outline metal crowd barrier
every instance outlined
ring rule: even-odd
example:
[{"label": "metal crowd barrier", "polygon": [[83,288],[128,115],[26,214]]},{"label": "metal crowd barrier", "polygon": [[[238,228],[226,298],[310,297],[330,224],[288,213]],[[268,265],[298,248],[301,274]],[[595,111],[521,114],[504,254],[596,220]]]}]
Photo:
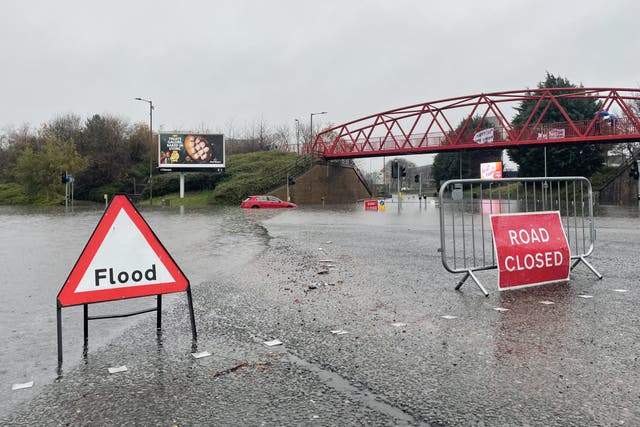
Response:
[{"label": "metal crowd barrier", "polygon": [[528,212],[559,211],[566,236],[570,247],[572,263],[571,271],[582,261],[600,280],[603,276],[585,259],[593,253],[596,235],[593,213],[593,201],[592,188],[589,180],[583,177],[547,177],[543,178],[506,178],[494,180],[478,179],[463,179],[446,181],[439,189],[441,254],[443,266],[448,272],[465,274],[454,289],[458,290],[470,276],[483,293],[488,297],[488,293],[474,272],[498,268],[493,246],[493,238],[490,220],[491,214]]}]

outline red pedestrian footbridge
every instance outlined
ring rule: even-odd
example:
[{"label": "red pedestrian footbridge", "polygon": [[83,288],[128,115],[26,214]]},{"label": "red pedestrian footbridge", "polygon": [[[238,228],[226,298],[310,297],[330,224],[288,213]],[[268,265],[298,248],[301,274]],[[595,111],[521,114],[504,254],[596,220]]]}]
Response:
[{"label": "red pedestrian footbridge", "polygon": [[[373,157],[397,155],[433,153],[451,150],[510,147],[567,143],[616,143],[640,141],[640,120],[637,108],[640,104],[640,89],[620,88],[574,88],[545,88],[498,92],[457,97],[403,107],[375,114],[324,130],[314,140],[311,149],[313,156],[329,159]],[[570,106],[578,102],[594,102],[599,107],[588,120],[577,119]],[[528,118],[520,125],[512,125],[510,119],[524,102],[533,108],[527,112]]]}]

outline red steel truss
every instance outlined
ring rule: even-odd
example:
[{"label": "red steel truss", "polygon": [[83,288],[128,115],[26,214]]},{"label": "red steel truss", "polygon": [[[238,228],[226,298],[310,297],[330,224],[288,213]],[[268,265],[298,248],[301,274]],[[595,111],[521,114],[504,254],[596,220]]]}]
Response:
[{"label": "red steel truss", "polygon": [[[640,89],[616,88],[547,88],[489,93],[452,98],[399,108],[372,115],[325,130],[318,134],[311,147],[313,156],[331,159],[430,153],[451,150],[523,146],[527,145],[586,142],[593,143],[615,143],[640,141],[640,121],[637,108],[640,104]],[[561,106],[564,99],[590,99],[600,103],[600,108],[590,120],[576,120]],[[508,117],[515,114],[515,108],[524,100],[534,101],[535,105],[523,126],[512,126]],[[545,114],[554,109],[554,114],[560,112],[565,121],[544,123]],[[480,117],[480,122],[471,126],[473,117]],[[453,127],[464,121],[459,131]],[[613,112],[617,117],[603,115]]]}]

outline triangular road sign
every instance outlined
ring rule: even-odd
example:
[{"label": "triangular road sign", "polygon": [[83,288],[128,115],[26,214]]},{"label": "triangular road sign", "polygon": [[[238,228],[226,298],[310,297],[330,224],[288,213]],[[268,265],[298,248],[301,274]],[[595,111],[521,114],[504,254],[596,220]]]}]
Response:
[{"label": "triangular road sign", "polygon": [[106,210],[58,295],[58,301],[61,306],[69,306],[138,297],[185,291],[189,285],[188,280],[143,218],[127,197],[123,195],[116,195]]}]

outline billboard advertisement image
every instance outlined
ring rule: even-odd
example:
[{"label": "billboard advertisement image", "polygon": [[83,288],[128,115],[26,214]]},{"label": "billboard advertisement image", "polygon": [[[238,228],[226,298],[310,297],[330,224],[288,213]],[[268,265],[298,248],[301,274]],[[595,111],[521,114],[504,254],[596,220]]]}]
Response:
[{"label": "billboard advertisement image", "polygon": [[480,175],[481,179],[502,179],[502,162],[491,162],[489,163],[481,163],[481,171]]},{"label": "billboard advertisement image", "polygon": [[159,133],[159,157],[158,162],[160,170],[194,170],[221,169],[225,167],[224,135],[220,134],[171,133]]}]

